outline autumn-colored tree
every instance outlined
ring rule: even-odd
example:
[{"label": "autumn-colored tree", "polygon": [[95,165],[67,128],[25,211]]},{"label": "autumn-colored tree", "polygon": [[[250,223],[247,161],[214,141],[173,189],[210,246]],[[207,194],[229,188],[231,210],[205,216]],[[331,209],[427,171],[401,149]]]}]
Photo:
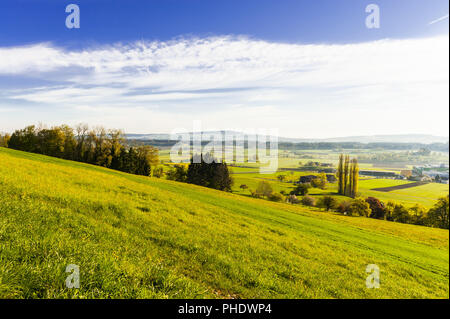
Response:
[{"label": "autumn-colored tree", "polygon": [[10,135],[8,134],[3,134],[5,135],[0,134],[0,147],[8,147],[8,143],[10,138]]},{"label": "autumn-colored tree", "polygon": [[369,205],[371,210],[371,214],[369,217],[377,219],[384,219],[386,212],[385,204],[378,199],[374,197],[369,197],[365,200]]},{"label": "autumn-colored tree", "polygon": [[272,194],[273,190],[271,184],[266,181],[260,181],[258,184],[256,191],[256,194],[259,196],[263,196],[268,197]]}]

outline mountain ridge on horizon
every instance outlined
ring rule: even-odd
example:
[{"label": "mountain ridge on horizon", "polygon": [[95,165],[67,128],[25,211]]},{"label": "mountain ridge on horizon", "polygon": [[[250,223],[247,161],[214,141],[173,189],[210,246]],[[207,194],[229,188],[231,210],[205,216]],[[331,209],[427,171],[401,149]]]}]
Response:
[{"label": "mountain ridge on horizon", "polygon": [[[341,143],[345,142],[368,143],[416,143],[423,144],[444,143],[444,144],[449,142],[449,136],[439,136],[428,134],[378,134],[376,135],[344,136],[343,137],[325,138],[295,138],[278,136],[278,142],[305,143],[318,143],[322,142],[327,143]],[[150,133],[148,134],[126,134],[127,139],[140,140],[170,140],[171,134],[161,133]],[[215,131],[209,131],[177,133],[178,135],[189,134],[189,135],[201,133],[202,136],[207,135],[227,134],[234,135],[245,135],[245,133],[236,131],[226,130],[217,130]],[[208,135],[207,137],[203,139],[208,140]]]}]

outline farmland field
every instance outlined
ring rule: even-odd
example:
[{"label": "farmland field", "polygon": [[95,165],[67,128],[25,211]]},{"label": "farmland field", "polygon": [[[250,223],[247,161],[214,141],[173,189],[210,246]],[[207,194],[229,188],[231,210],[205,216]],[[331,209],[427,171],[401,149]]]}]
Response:
[{"label": "farmland field", "polygon": [[420,186],[428,184],[429,183],[421,182],[413,182],[411,183],[404,183],[393,186],[384,187],[378,188],[373,188],[372,190],[378,191],[381,192],[389,192],[411,188]]},{"label": "farmland field", "polygon": [[[233,193],[249,196],[251,190],[255,190],[260,181],[267,181],[272,187],[275,192],[285,191],[287,193],[293,190],[295,186],[293,182],[297,180],[303,175],[318,174],[314,172],[302,171],[298,171],[300,163],[304,164],[310,161],[316,161],[322,163],[329,163],[336,167],[339,152],[334,150],[310,150],[298,152],[300,155],[290,151],[280,151],[278,160],[279,172],[270,174],[261,174],[259,170],[259,164],[255,163],[245,163],[232,167],[233,177],[235,182],[233,188]],[[391,187],[408,184],[413,182],[405,180],[400,180],[375,178],[360,176],[359,185],[359,193],[362,197],[366,197],[370,196],[375,197],[385,202],[391,201],[402,204],[409,207],[419,204],[427,208],[431,208],[436,202],[438,198],[448,195],[449,191],[449,186],[445,184],[440,184],[432,183],[425,185],[403,189],[394,190],[387,192],[377,191],[376,188],[382,188]],[[398,165],[394,165],[389,163],[381,164],[360,163],[360,169],[365,170],[388,171],[399,174],[402,168],[412,169],[412,165],[408,164]],[[337,192],[337,184],[329,184],[326,190],[314,189],[311,190],[311,195],[322,196],[323,194],[335,196]],[[361,150],[347,150],[351,156],[357,156],[363,154],[377,154],[377,151]],[[169,151],[164,149],[161,153],[161,159],[166,163],[170,163]],[[436,159],[448,161],[448,155],[440,154]],[[277,175],[286,175],[286,181],[282,182],[277,180]],[[241,189],[240,185],[246,185],[249,189]],[[164,169],[169,169],[166,165]]]},{"label": "farmland field", "polygon": [[[385,202],[391,201],[403,204],[409,207],[419,204],[427,208],[431,208],[439,197],[447,196],[449,193],[449,186],[445,184],[430,183],[425,185],[385,192],[373,190],[379,188],[390,187],[409,184],[413,182],[403,180],[383,179],[360,179],[359,184],[359,194],[363,197],[375,197]],[[275,174],[259,174],[258,169],[250,173],[248,169],[240,168],[247,173],[236,173],[232,175],[235,182],[233,189],[234,193],[245,195],[249,195],[251,190],[255,190],[259,182],[263,180],[270,183],[274,191],[279,192],[283,190],[288,193],[294,189],[295,185],[290,182],[279,182],[275,177],[281,174],[286,175],[287,181],[291,181],[298,180],[300,176],[305,175],[314,174],[311,172],[279,172]],[[320,196],[324,194],[328,195],[337,196],[337,184],[330,183],[325,190],[314,188],[310,190],[310,195],[315,195]],[[247,185],[249,189],[243,190],[238,187],[243,184]],[[237,168],[233,168],[233,172],[237,172]]]},{"label": "farmland field", "polygon": [[[0,148],[0,298],[7,298],[233,298],[449,298],[449,231],[445,230],[327,213],[314,208],[271,202],[160,179],[132,175],[84,164]],[[378,264],[381,274],[381,289],[367,289],[365,285],[367,264]],[[64,285],[68,263],[80,266],[80,289],[67,289]],[[422,194],[432,190],[421,190],[417,187],[402,191],[415,190]]]},{"label": "farmland field", "polygon": [[359,180],[359,186],[364,189],[372,189],[381,188],[392,187],[396,186],[403,185],[411,184],[413,182],[403,180],[383,179],[367,179],[363,180]]},{"label": "farmland field", "polygon": [[[412,206],[415,204],[419,204],[429,208],[433,206],[438,198],[446,196],[449,194],[449,186],[445,184],[430,183],[424,185],[403,189],[395,190],[388,192],[382,192],[367,188],[363,185],[360,187],[360,191],[363,196],[373,196],[385,201],[391,201],[404,204],[408,206]],[[388,185],[388,183],[382,183],[382,185]],[[380,186],[383,187],[390,187],[388,186]],[[363,184],[364,181],[359,182]],[[391,179],[386,181],[392,181]]]}]

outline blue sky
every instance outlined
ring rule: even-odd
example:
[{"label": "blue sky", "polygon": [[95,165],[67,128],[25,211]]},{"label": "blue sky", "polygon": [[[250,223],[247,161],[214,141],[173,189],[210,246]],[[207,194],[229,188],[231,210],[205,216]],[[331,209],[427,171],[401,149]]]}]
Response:
[{"label": "blue sky", "polygon": [[[448,95],[448,1],[402,0],[391,1],[321,0],[317,1],[231,0],[204,1],[196,0],[121,1],[93,0],[66,1],[58,0],[1,0],[0,5],[0,113],[0,131],[8,131],[27,124],[39,122],[51,124],[87,122],[91,124],[122,128],[129,132],[169,132],[177,128],[190,129],[193,120],[201,120],[205,129],[278,128],[281,135],[296,137],[328,137],[350,135],[426,133],[448,136]],[[71,3],[79,4],[81,12],[81,29],[65,28],[65,6]],[[381,12],[379,29],[367,29],[365,7],[371,3],[379,5]],[[344,129],[336,124],[340,117],[353,119],[355,124]],[[318,128],[310,118],[323,118],[324,127]],[[374,121],[365,122],[374,109],[380,110]]]},{"label": "blue sky", "polygon": [[[384,38],[404,38],[428,36],[448,32],[448,22],[426,26],[431,21],[448,14],[448,0],[397,0],[393,1],[329,0],[304,1],[294,0],[215,0],[129,0],[125,1],[103,0],[82,0],[74,1],[52,0],[2,0],[0,6],[0,44],[8,46],[45,41],[51,41],[59,45],[76,45],[82,47],[90,45],[145,39],[165,41],[182,35],[209,36],[213,35],[244,34],[263,40],[302,43],[343,43],[367,41]],[[71,3],[79,4],[82,14],[82,28],[76,31],[64,28],[65,6]],[[378,30],[371,30],[364,27],[365,7],[373,2],[380,6],[382,14],[382,27]]]}]

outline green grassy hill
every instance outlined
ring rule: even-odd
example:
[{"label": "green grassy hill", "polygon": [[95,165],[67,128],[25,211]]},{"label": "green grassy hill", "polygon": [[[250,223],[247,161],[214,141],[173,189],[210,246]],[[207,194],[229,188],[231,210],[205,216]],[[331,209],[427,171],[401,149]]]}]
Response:
[{"label": "green grassy hill", "polygon": [[[112,298],[320,298],[449,298],[449,231],[361,218],[341,216],[299,206],[270,202],[169,181],[126,174],[94,166],[0,148],[0,298]],[[67,264],[78,264],[81,274],[81,289],[69,289],[65,287]],[[381,289],[366,289],[367,264],[378,264],[381,272]]]}]

